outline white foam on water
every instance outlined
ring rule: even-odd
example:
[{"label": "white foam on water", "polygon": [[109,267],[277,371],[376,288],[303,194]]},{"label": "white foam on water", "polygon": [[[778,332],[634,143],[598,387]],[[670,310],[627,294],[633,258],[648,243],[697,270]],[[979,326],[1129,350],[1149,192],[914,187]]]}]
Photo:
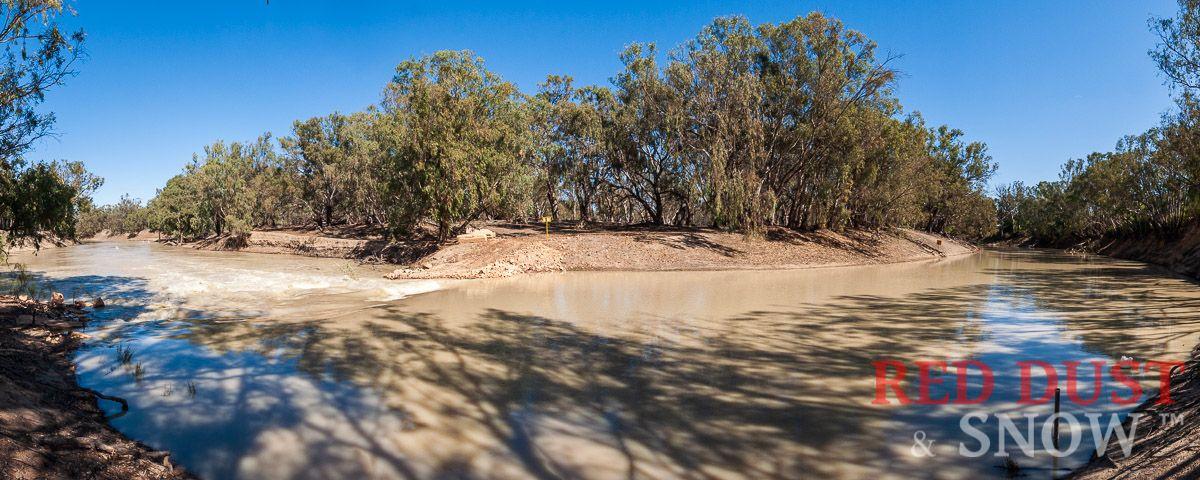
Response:
[{"label": "white foam on water", "polygon": [[384,280],[391,283],[378,289],[382,292],[382,296],[375,300],[388,301],[393,301],[405,298],[411,296],[440,290],[443,286],[440,282],[431,280],[412,280],[408,281],[398,280]]},{"label": "white foam on water", "polygon": [[149,277],[154,289],[174,298],[201,300],[208,302],[229,298],[235,300],[256,299],[262,301],[292,299],[311,294],[362,294],[369,301],[395,301],[409,296],[439,290],[442,286],[438,281],[396,281],[379,278],[356,278],[343,274],[304,272],[273,271],[258,269],[215,268],[207,264],[204,269],[185,269],[161,272]]},{"label": "white foam on water", "polygon": [[[350,301],[390,302],[443,288],[443,282],[428,280],[389,280],[382,277],[383,271],[348,261],[280,256],[215,255],[206,253],[165,249],[154,245],[113,245],[94,244],[52,251],[42,256],[29,258],[32,270],[46,273],[50,278],[69,278],[73,276],[88,275],[130,279],[136,281],[131,286],[113,282],[99,293],[121,303],[123,289],[145,289],[151,295],[133,300],[149,305],[224,307],[238,310],[265,311],[282,304],[289,304],[309,296],[338,297]],[[71,262],[54,261],[55,256],[67,256]]]}]

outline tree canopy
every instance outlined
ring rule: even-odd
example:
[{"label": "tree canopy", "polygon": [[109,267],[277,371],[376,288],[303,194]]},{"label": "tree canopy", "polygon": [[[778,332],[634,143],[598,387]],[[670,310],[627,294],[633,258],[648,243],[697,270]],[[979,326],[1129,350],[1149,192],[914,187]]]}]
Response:
[{"label": "tree canopy", "polygon": [[523,220],[545,217],[591,223],[707,226],[756,234],[771,225],[798,229],[905,226],[964,236],[986,236],[995,226],[994,208],[983,188],[995,168],[986,146],[947,126],[928,126],[918,113],[906,113],[892,91],[897,75],[872,41],[833,18],[815,13],[782,23],[753,25],[740,16],[718,18],[681,46],[663,55],[654,44],[632,43],[620,54],[622,67],[609,85],[579,86],[568,76],[551,74],[534,94],[525,94],[486,67],[483,60],[467,51],[442,51],[401,61],[379,104],[359,113],[330,115],[296,122],[290,134],[274,142],[214,143],[150,202],[148,218],[152,227],[182,236],[240,233],[256,227],[291,224],[372,226],[395,237],[426,235],[445,240],[479,218]]},{"label": "tree canopy", "polygon": [[73,173],[70,168],[62,170],[51,164],[29,162],[22,157],[33,142],[50,134],[54,121],[54,114],[38,110],[47,92],[74,73],[74,65],[81,54],[82,31],[68,33],[58,28],[57,17],[70,12],[61,0],[8,0],[0,3],[0,74],[0,231],[3,235],[0,252],[9,244],[29,239],[36,244],[48,235],[66,238],[74,235],[76,203],[80,188],[89,188],[90,184],[70,185],[59,173]]}]

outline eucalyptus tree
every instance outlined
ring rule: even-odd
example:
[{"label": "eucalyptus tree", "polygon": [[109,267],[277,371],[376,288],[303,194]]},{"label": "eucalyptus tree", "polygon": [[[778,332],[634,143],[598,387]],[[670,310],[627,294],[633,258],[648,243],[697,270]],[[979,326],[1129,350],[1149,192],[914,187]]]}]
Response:
[{"label": "eucalyptus tree", "polygon": [[0,252],[5,250],[4,245],[27,239],[37,245],[49,235],[61,238],[72,238],[75,233],[74,216],[76,191],[61,179],[50,164],[40,163],[25,166],[21,161],[12,161],[0,168],[0,231],[4,232]]},{"label": "eucalyptus tree", "polygon": [[1157,48],[1149,53],[1177,93],[1178,111],[1166,117],[1162,129],[1163,139],[1160,150],[1164,155],[1173,156],[1173,160],[1191,181],[1188,187],[1189,197],[1187,201],[1194,212],[1200,212],[1200,0],[1178,0],[1179,10],[1174,18],[1153,18],[1150,23],[1159,40]]},{"label": "eucalyptus tree", "polygon": [[349,221],[363,224],[372,227],[382,227],[386,225],[386,213],[388,201],[383,166],[383,155],[378,134],[380,113],[373,107],[361,112],[357,112],[348,116],[347,129],[347,137],[351,139],[350,184],[350,198],[348,198]]},{"label": "eucalyptus tree", "polygon": [[203,155],[194,155],[191,163],[185,167],[184,173],[171,179],[150,204],[149,218],[156,225],[170,233],[189,236],[222,235],[241,235],[262,224],[265,216],[271,214],[264,199],[274,193],[263,189],[260,180],[279,163],[270,135],[263,135],[253,142],[215,142],[204,148]]},{"label": "eucalyptus tree", "polygon": [[317,225],[330,226],[335,222],[335,216],[346,213],[347,205],[354,197],[355,176],[361,174],[354,163],[357,159],[354,151],[358,143],[350,137],[354,133],[349,117],[338,113],[334,113],[324,117],[317,117],[293,123],[293,136],[281,139],[282,146],[297,170],[300,196],[312,212]]},{"label": "eucalyptus tree", "polygon": [[8,243],[28,238],[38,243],[47,232],[64,238],[74,234],[74,190],[57,175],[53,166],[46,164],[28,164],[21,156],[34,141],[50,133],[54,120],[54,114],[37,110],[46,93],[74,73],[74,65],[82,53],[83,31],[68,32],[61,29],[56,20],[68,11],[60,0],[12,0],[0,3],[0,47],[3,67],[0,71],[0,230]]},{"label": "eucalyptus tree", "polygon": [[1029,211],[1032,207],[1031,202],[1033,198],[1032,189],[1019,180],[997,187],[994,196],[996,203],[998,229],[997,234],[1001,237],[1014,237],[1028,230],[1024,222],[1028,219]]},{"label": "eucalyptus tree", "polygon": [[711,223],[718,228],[757,231],[770,217],[769,202],[764,199],[764,173],[767,167],[766,122],[764,116],[765,85],[762,80],[762,60],[765,46],[745,17],[724,17],[715,20],[673,55],[674,59],[668,70],[669,82],[684,102],[683,110],[688,124],[684,131],[684,147],[697,167],[697,183],[703,191],[702,200]]},{"label": "eucalyptus tree", "polygon": [[610,146],[607,132],[615,118],[614,113],[617,107],[617,101],[611,90],[596,85],[573,90],[575,101],[571,104],[572,110],[559,119],[565,123],[561,128],[571,156],[567,167],[565,183],[579,222],[586,223],[597,220],[606,209],[601,204],[611,203],[614,196],[607,159]]},{"label": "eucalyptus tree", "polygon": [[658,66],[654,44],[634,44],[627,46],[620,56],[625,69],[614,78],[616,104],[607,121],[608,164],[611,186],[643,209],[644,219],[653,225],[664,225],[668,209],[672,206],[679,210],[689,201],[685,186],[690,168],[685,152],[684,135],[687,127],[681,95],[667,82]]},{"label": "eucalyptus tree", "polygon": [[570,77],[551,75],[539,87],[538,93],[527,101],[532,132],[531,160],[536,176],[538,195],[545,200],[543,212],[557,222],[559,218],[559,204],[565,192],[572,160],[581,158],[584,154],[579,149],[578,135],[573,130],[574,117],[578,111],[576,90]]},{"label": "eucalyptus tree", "polygon": [[74,67],[82,52],[81,47],[84,37],[83,31],[66,32],[58,26],[57,18],[68,11],[61,0],[13,0],[0,3],[0,41],[4,68],[0,70],[0,160],[11,161],[26,151],[32,142],[50,133],[54,120],[53,113],[39,112],[37,108],[43,100],[47,91],[62,84],[66,78],[74,74]]},{"label": "eucalyptus tree", "polygon": [[794,227],[832,226],[835,222],[831,210],[837,207],[846,178],[848,142],[855,134],[852,116],[863,110],[883,108],[892,101],[890,87],[896,74],[888,65],[892,58],[875,59],[876,44],[860,33],[846,28],[840,21],[813,12],[805,17],[778,24],[766,24],[758,27],[765,46],[763,79],[766,91],[768,160],[764,178],[781,205],[779,214],[786,225]]},{"label": "eucalyptus tree", "polygon": [[[569,214],[581,223],[596,222],[702,225],[757,234],[772,225],[801,228],[918,226],[936,231],[979,235],[995,224],[993,203],[982,192],[993,167],[982,142],[967,143],[956,129],[928,129],[919,115],[906,113],[892,93],[891,57],[876,58],[877,45],[835,19],[815,13],[786,22],[753,26],[743,17],[719,17],[661,62],[654,44],[631,43],[620,55],[622,67],[608,86],[576,86],[568,76],[550,76],[531,97],[486,69],[481,59],[468,52],[442,51],[400,63],[377,108],[349,115],[335,114],[296,122],[279,155],[266,146],[214,144],[150,204],[156,223],[194,236],[308,221],[324,226],[346,222],[385,227],[394,236],[430,233],[443,241],[480,218],[517,219],[546,215],[556,219]],[[178,204],[187,192],[201,199],[193,205]]]},{"label": "eucalyptus tree", "polygon": [[146,211],[142,204],[141,200],[130,197],[128,194],[123,194],[116,204],[101,207],[108,215],[106,227],[114,233],[130,234],[140,232],[147,227],[147,220]]},{"label": "eucalyptus tree", "polygon": [[1150,22],[1151,28],[1160,40],[1156,49],[1151,51],[1151,57],[1175,86],[1192,93],[1200,90],[1200,0],[1178,0],[1179,10],[1176,16],[1167,18],[1152,18]]},{"label": "eucalyptus tree", "polygon": [[1197,94],[1200,90],[1200,0],[1180,0],[1176,17],[1151,19],[1150,26],[1159,38],[1159,44],[1150,54],[1171,86],[1177,101],[1177,110],[1164,115],[1161,125],[1146,132],[1122,138],[1111,152],[1095,152],[1085,158],[1066,161],[1057,182],[1044,182],[1029,190],[1015,221],[1008,220],[1013,226],[1004,228],[1001,233],[1028,236],[1045,244],[1066,244],[1108,235],[1137,235],[1168,232],[1195,220],[1200,213],[1200,109],[1197,104]]},{"label": "eucalyptus tree", "polygon": [[384,92],[380,136],[384,170],[392,203],[388,213],[389,227],[398,234],[413,233],[422,219],[433,222],[438,239],[446,239],[485,214],[501,218],[518,215],[527,205],[531,179],[526,157],[531,151],[528,112],[516,87],[485,68],[481,59],[466,51],[440,51],[431,55],[402,62]]},{"label": "eucalyptus tree", "polygon": [[104,184],[104,178],[97,175],[87,169],[83,162],[77,161],[57,160],[49,163],[61,180],[74,189],[76,196],[77,205],[84,202],[91,203],[91,195]]},{"label": "eucalyptus tree", "polygon": [[879,133],[861,137],[862,143],[859,147],[861,161],[857,162],[849,177],[851,188],[845,198],[845,218],[851,225],[861,227],[910,226],[920,225],[922,207],[934,165],[926,149],[927,128],[919,115],[910,115],[902,120],[894,118],[882,111],[867,110],[857,120],[865,125],[862,131]]},{"label": "eucalyptus tree", "polygon": [[978,227],[972,215],[982,202],[987,182],[998,168],[987,151],[987,146],[980,142],[966,142],[962,131],[944,125],[930,130],[927,142],[928,153],[933,163],[932,176],[927,188],[927,198],[925,204],[925,227],[928,231],[953,234]]},{"label": "eucalyptus tree", "polygon": [[212,232],[210,208],[207,204],[197,201],[200,197],[200,179],[195,175],[186,172],[170,178],[163,188],[159,189],[156,195],[147,205],[147,218],[150,228],[176,238],[180,242],[190,238],[205,236]]},{"label": "eucalyptus tree", "polygon": [[[72,200],[74,211],[76,230],[76,235],[91,236],[102,228],[93,199],[91,195],[103,185],[104,179],[87,170],[83,162],[75,161],[58,160],[49,163],[61,180],[73,189],[74,193]],[[86,223],[84,217],[92,216]]]}]

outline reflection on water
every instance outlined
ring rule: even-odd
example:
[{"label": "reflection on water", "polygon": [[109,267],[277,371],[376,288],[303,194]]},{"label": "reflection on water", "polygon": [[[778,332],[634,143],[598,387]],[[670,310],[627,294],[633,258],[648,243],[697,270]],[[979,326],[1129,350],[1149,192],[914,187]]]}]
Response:
[{"label": "reflection on water", "polygon": [[[455,283],[377,281],[379,272],[337,261],[242,254],[211,254],[143,244],[89,244],[19,259],[63,290],[103,293],[114,300],[90,329],[94,338],[78,355],[81,384],[130,399],[132,410],[113,424],[132,437],[173,452],[188,468],[206,478],[707,478],[892,477],[969,478],[1004,475],[999,457],[965,458],[957,454],[960,416],[970,411],[1048,413],[1046,406],[1018,406],[1017,360],[1181,359],[1197,340],[1200,294],[1195,285],[1134,263],[1027,252],[995,252],[933,263],[789,272],[574,273]],[[872,360],[977,359],[997,367],[995,393],[985,405],[875,406]],[[1056,465],[1044,454],[1030,460],[1010,445],[1025,474],[1041,479],[1086,460],[1088,448]],[[918,429],[934,441],[931,458],[913,456],[913,438]],[[1087,412],[1121,412],[1106,402],[1088,407]]]}]

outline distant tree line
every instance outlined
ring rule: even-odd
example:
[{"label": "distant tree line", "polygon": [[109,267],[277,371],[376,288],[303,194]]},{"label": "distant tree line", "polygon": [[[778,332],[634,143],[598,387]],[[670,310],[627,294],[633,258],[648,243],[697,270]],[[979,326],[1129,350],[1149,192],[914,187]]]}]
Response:
[{"label": "distant tree line", "polygon": [[967,141],[959,129],[928,126],[919,114],[904,112],[893,91],[896,75],[889,58],[879,58],[875,43],[836,20],[816,13],[787,22],[754,26],[742,17],[719,18],[662,60],[653,44],[631,44],[620,54],[623,67],[608,86],[578,86],[567,76],[551,76],[530,96],[485,68],[482,60],[467,51],[443,51],[400,63],[379,104],[359,113],[329,115],[296,122],[289,134],[277,140],[267,134],[251,142],[215,142],[165,185],[135,218],[156,230],[181,237],[240,234],[255,228],[295,225],[332,226],[349,224],[371,226],[398,238],[424,234],[445,240],[478,219],[534,220],[542,217],[586,223],[706,226],[755,234],[772,225],[801,229],[904,226],[975,238],[995,231],[995,204],[985,193],[985,184],[996,168],[983,143]]},{"label": "distant tree line", "polygon": [[1177,108],[1164,116],[1160,125],[1144,133],[1123,138],[1112,152],[1094,153],[1083,159],[1070,160],[1063,166],[1058,180],[1029,185],[1018,182],[1000,187],[996,194],[1000,235],[1008,237],[1027,237],[1040,244],[1063,246],[1111,234],[1139,234],[1174,231],[1196,220],[1200,213],[1200,105],[1196,102],[1200,91],[1200,0],[1179,0],[1180,10],[1175,18],[1152,19],[1151,27],[1161,40],[1151,55],[1175,92]]}]

